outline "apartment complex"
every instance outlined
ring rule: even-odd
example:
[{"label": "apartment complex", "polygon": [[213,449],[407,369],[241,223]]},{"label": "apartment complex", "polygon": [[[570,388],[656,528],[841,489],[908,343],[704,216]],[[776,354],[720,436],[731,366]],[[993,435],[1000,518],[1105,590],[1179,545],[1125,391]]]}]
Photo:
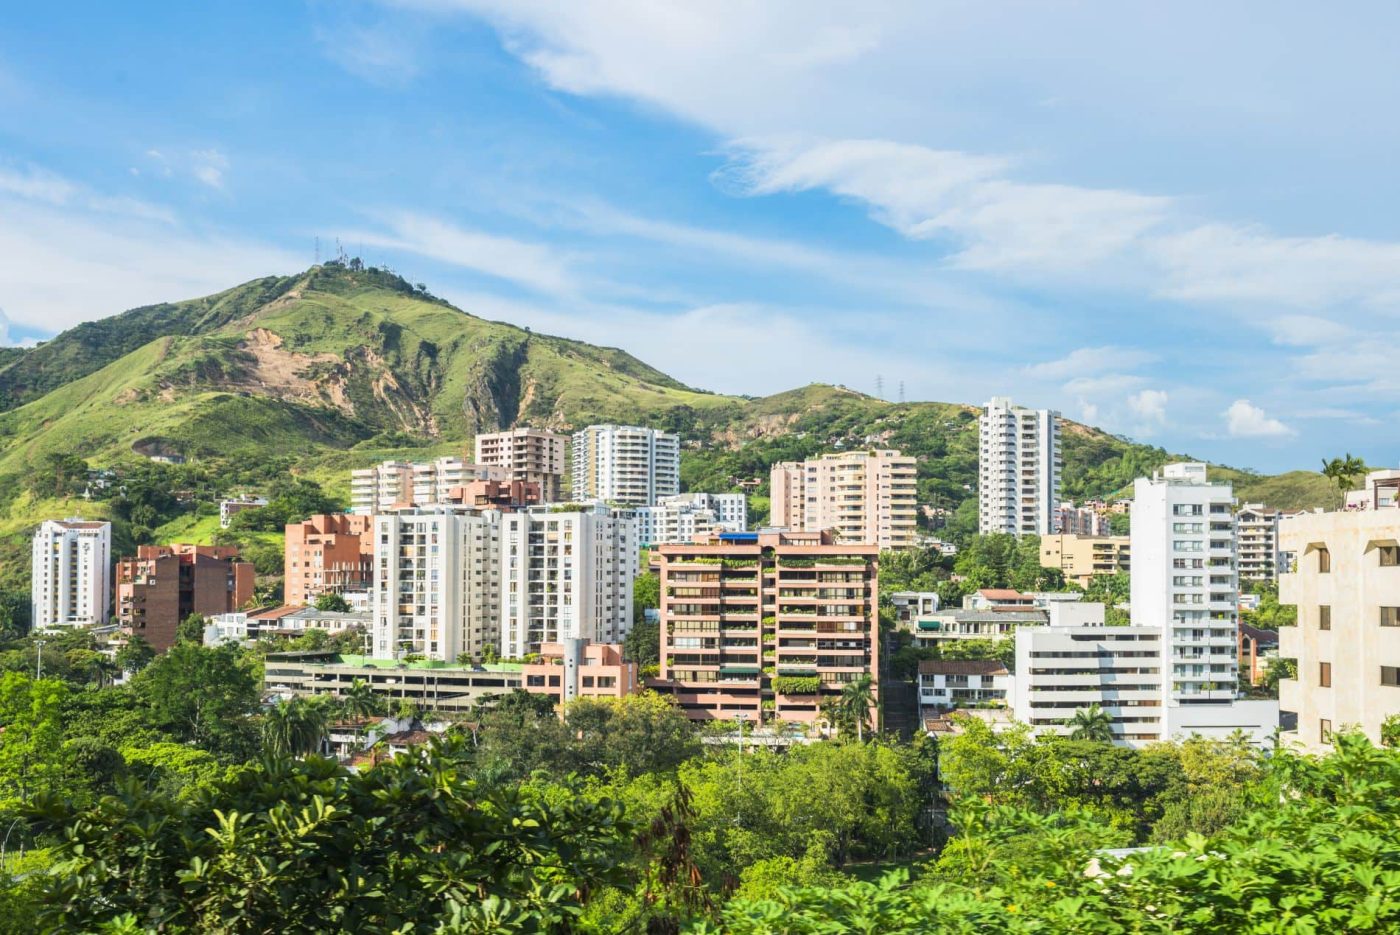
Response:
[{"label": "apartment complex", "polygon": [[693,542],[719,531],[741,532],[747,530],[747,497],[743,494],[685,493],[659,499],[655,506],[636,508],[633,512],[637,520],[639,541],[643,546],[663,544]]},{"label": "apartment complex", "polygon": [[822,701],[837,696],[846,684],[878,671],[878,626],[877,545],[837,545],[829,533],[774,531],[719,534],[706,543],[659,546],[661,605],[661,689],[673,693],[688,717],[697,720],[742,718],[752,723],[776,719],[815,722]]},{"label": "apartment complex", "polygon": [[[1400,480],[1398,476],[1388,490],[1383,486],[1372,501],[1388,504],[1380,507],[1337,512],[1305,513],[1284,519],[1280,527],[1281,550],[1296,556],[1296,569],[1280,576],[1280,601],[1298,606],[1298,625],[1279,629],[1279,655],[1297,661],[1297,677],[1280,682],[1280,708],[1297,715],[1297,729],[1287,736],[1311,752],[1327,752],[1333,730],[1357,726],[1375,743],[1379,743],[1381,726],[1387,717],[1400,714],[1400,511],[1393,504]],[[1368,492],[1375,495],[1374,475],[1368,479]]]},{"label": "apartment complex", "polygon": [[497,640],[500,616],[500,558],[501,514],[494,511],[477,512],[442,507],[405,509],[373,516],[373,586],[370,598],[373,655],[397,660],[409,655],[450,662],[463,653],[478,657]]},{"label": "apartment complex", "polygon": [[893,450],[873,450],[826,454],[804,462],[779,462],[770,469],[772,525],[800,532],[831,531],[838,544],[875,544],[881,549],[903,549],[915,547],[917,495],[915,458]]},{"label": "apartment complex", "polygon": [[1157,475],[1135,481],[1131,536],[1132,568],[1130,600],[1133,625],[1162,630],[1162,696],[1168,737],[1193,734],[1224,735],[1241,728],[1258,740],[1267,738],[1277,726],[1277,706],[1267,702],[1237,702],[1238,645],[1237,612],[1238,595],[1232,486],[1208,481],[1205,463],[1168,464]]},{"label": "apartment complex", "polygon": [[107,522],[85,521],[79,518],[44,521],[34,533],[31,550],[31,600],[33,629],[42,630],[103,625],[107,623],[111,596],[111,525]]},{"label": "apartment complex", "polygon": [[352,514],[323,514],[310,517],[299,523],[288,523],[285,528],[284,563],[284,601],[291,605],[309,604],[322,594],[368,591],[372,585],[373,562],[372,517]]},{"label": "apartment complex", "polygon": [[125,633],[130,636],[140,635],[157,651],[162,652],[174,645],[178,625],[191,614],[210,616],[236,611],[253,599],[255,571],[251,563],[237,561],[238,551],[233,547],[176,544],[167,546],[139,546],[135,557],[124,558],[116,564],[116,617]]},{"label": "apartment complex", "polygon": [[1066,580],[1086,588],[1094,577],[1130,571],[1130,536],[1094,536],[1062,534],[1043,535],[1040,540],[1040,563],[1042,567],[1060,569]]},{"label": "apartment complex", "polygon": [[1073,503],[1064,502],[1056,510],[1054,529],[1063,534],[1091,537],[1107,537],[1111,535],[1111,526],[1108,516],[1092,505],[1077,506]]},{"label": "apartment complex", "polygon": [[475,463],[504,469],[506,481],[538,485],[540,498],[539,502],[558,502],[563,496],[563,480],[566,469],[567,441],[565,436],[544,430],[529,428],[516,428],[493,433],[478,434],[474,441],[474,459]]},{"label": "apartment complex", "polygon": [[1014,719],[1031,725],[1037,733],[1069,733],[1065,722],[1081,710],[1097,705],[1110,717],[1115,740],[1134,746],[1165,739],[1168,735],[1163,693],[1164,632],[1161,628],[1136,626],[1115,627],[1066,621],[1067,625],[1025,627],[1016,632],[1016,682],[1012,703]]},{"label": "apartment complex", "polygon": [[351,512],[358,515],[370,515],[403,507],[436,505],[448,502],[451,491],[474,481],[505,481],[506,473],[503,468],[469,463],[458,457],[446,456],[430,461],[420,462],[386,461],[369,468],[351,470]]},{"label": "apartment complex", "polygon": [[576,500],[598,500],[625,506],[653,506],[662,498],[679,493],[679,439],[676,435],[645,427],[613,425],[592,425],[574,434],[572,441],[572,498]]},{"label": "apartment complex", "polygon": [[595,643],[619,643],[631,628],[633,589],[640,559],[636,523],[628,510],[617,511],[600,504],[589,507],[533,507],[500,517],[499,652],[503,658],[520,658],[540,651],[544,644],[583,638]]},{"label": "apartment complex", "polygon": [[984,533],[1007,533],[1018,536],[1032,534],[1044,536],[1055,532],[1060,490],[1061,454],[1057,411],[1035,410],[1014,406],[1008,397],[996,397],[989,401],[979,421],[979,532]]},{"label": "apartment complex", "polygon": [[1239,578],[1243,580],[1266,581],[1276,580],[1280,571],[1279,524],[1282,512],[1256,503],[1242,505],[1235,515]]}]

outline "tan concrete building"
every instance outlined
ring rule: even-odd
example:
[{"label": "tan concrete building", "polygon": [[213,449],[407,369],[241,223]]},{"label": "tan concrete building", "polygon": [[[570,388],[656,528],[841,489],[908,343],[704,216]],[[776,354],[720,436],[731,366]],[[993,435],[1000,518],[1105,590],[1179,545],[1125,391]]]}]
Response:
[{"label": "tan concrete building", "polygon": [[1112,575],[1120,571],[1128,572],[1130,568],[1130,536],[1101,536],[1097,537],[1057,534],[1042,537],[1040,541],[1040,563],[1042,567],[1060,569],[1067,580],[1086,588],[1093,577],[1100,575]]},{"label": "tan concrete building", "polygon": [[285,526],[284,567],[284,601],[290,605],[306,605],[323,593],[341,594],[351,591],[367,591],[371,587],[373,550],[372,517],[363,515],[324,514],[312,516],[299,523],[290,523]]},{"label": "tan concrete building", "polygon": [[174,644],[178,625],[191,614],[210,616],[232,612],[248,603],[253,597],[255,573],[251,563],[237,561],[237,548],[186,544],[165,546],[139,546],[136,556],[122,559],[116,565],[116,610],[118,621],[128,636],[141,635],[157,651],[163,652]]},{"label": "tan concrete building", "polygon": [[475,463],[503,468],[506,472],[506,481],[538,485],[542,503],[558,502],[562,496],[562,484],[566,468],[567,441],[565,436],[544,430],[528,428],[517,428],[494,433],[477,434],[474,443]]},{"label": "tan concrete building", "polygon": [[876,544],[881,550],[913,548],[916,544],[917,475],[915,458],[890,449],[831,453],[803,462],[779,462],[770,469],[771,525],[797,531],[815,532],[831,530],[837,544]]},{"label": "tan concrete building", "polygon": [[623,646],[615,643],[592,643],[585,639],[569,639],[540,645],[540,662],[524,664],[522,671],[524,690],[531,693],[549,695],[558,705],[581,697],[594,698],[618,698],[638,691],[638,665],[623,660]]},{"label": "tan concrete building", "polygon": [[1400,714],[1400,509],[1386,505],[1379,509],[1301,514],[1284,519],[1280,525],[1281,552],[1293,556],[1294,570],[1280,575],[1280,601],[1298,607],[1298,624],[1279,631],[1279,656],[1297,661],[1297,678],[1280,681],[1280,710],[1297,714],[1297,731],[1284,735],[1311,751],[1329,751],[1332,731],[1357,726],[1374,742],[1379,742],[1381,725],[1387,716]]},{"label": "tan concrete building", "polygon": [[673,694],[691,720],[744,719],[750,724],[777,719],[810,723],[818,719],[821,701],[839,696],[844,685],[878,671],[877,550],[873,544],[837,545],[826,532],[721,533],[705,544],[660,546],[661,677],[653,686]]}]

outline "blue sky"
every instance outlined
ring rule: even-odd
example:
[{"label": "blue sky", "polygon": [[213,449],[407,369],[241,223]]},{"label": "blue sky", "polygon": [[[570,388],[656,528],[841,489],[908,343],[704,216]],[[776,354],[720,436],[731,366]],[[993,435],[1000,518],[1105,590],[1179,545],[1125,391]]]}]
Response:
[{"label": "blue sky", "polygon": [[139,304],[209,293],[255,276],[310,266],[317,239],[392,267],[473,313],[627,349],[690,384],[759,395],[819,380],[910,398],[974,402],[1004,395],[1175,450],[1260,470],[1307,468],[1346,449],[1384,466],[1400,460],[1400,385],[1388,336],[1400,313],[1400,198],[1394,173],[1400,64],[1390,49],[1400,12],[1394,5],[1217,4],[712,2],[681,5],[513,0],[22,5],[7,11],[0,41],[0,340],[18,344]]}]

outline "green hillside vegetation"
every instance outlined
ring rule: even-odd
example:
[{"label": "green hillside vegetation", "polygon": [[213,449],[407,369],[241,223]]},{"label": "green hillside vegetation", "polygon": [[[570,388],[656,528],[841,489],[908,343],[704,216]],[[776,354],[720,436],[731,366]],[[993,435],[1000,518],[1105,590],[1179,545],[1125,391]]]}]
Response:
[{"label": "green hillside vegetation", "polygon": [[[978,410],[966,405],[930,402],[891,403],[839,386],[816,384],[757,399],[717,394],[688,387],[621,350],[590,345],[475,317],[386,271],[351,263],[321,265],[296,276],[259,279],[206,298],[144,307],[72,329],[40,346],[0,355],[0,581],[19,581],[24,530],[45,518],[63,515],[69,506],[23,496],[26,476],[52,456],[79,456],[92,468],[144,469],[152,455],[181,455],[199,470],[169,473],[169,483],[200,486],[201,495],[145,516],[145,533],[160,537],[208,533],[177,524],[182,512],[204,509],[236,483],[261,488],[288,473],[316,480],[333,499],[348,501],[348,470],[388,458],[426,458],[463,452],[477,432],[524,424],[568,431],[593,422],[619,421],[667,428],[683,437],[682,482],[685,489],[723,491],[757,479],[752,519],[766,519],[768,467],[775,461],[804,459],[827,451],[893,446],[919,458],[919,502],[948,512],[947,535],[958,538],[974,530]],[[1065,497],[1107,497],[1177,456],[1067,421],[1063,438]],[[1328,481],[1304,472],[1268,477],[1234,471],[1242,497],[1290,508],[1330,502]],[[117,529],[123,546],[138,538],[131,529]],[[104,507],[91,503],[83,515],[101,517]]]}]

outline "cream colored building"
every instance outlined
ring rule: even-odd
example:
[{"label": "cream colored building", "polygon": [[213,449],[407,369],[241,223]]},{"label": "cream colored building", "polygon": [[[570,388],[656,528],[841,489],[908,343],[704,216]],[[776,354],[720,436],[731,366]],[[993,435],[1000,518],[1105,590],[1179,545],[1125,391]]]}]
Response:
[{"label": "cream colored building", "polygon": [[913,548],[916,544],[915,518],[917,505],[916,459],[892,449],[826,454],[804,462],[780,462],[771,467],[770,480],[772,526],[811,533],[831,529],[838,544],[877,544],[881,550]]},{"label": "cream colored building", "polygon": [[478,434],[474,439],[475,463],[505,468],[507,481],[519,481],[539,484],[542,502],[549,503],[558,502],[562,496],[562,483],[566,468],[567,440],[565,436],[544,430],[529,428],[517,428],[499,432]]},{"label": "cream colored building", "polygon": [[1329,751],[1328,735],[1345,727],[1360,727],[1373,742],[1379,742],[1381,725],[1387,716],[1400,714],[1400,508],[1385,506],[1378,509],[1298,514],[1280,522],[1280,550],[1293,557],[1294,570],[1280,575],[1280,601],[1298,606],[1298,626],[1280,628],[1279,656],[1297,661],[1297,678],[1280,681],[1280,709],[1297,715],[1297,730],[1284,735],[1311,751]]},{"label": "cream colored building", "polygon": [[1042,567],[1060,569],[1067,580],[1086,588],[1094,576],[1112,575],[1120,571],[1127,572],[1130,567],[1130,536],[1110,536],[1098,537],[1056,534],[1042,537],[1040,541],[1040,563]]}]

